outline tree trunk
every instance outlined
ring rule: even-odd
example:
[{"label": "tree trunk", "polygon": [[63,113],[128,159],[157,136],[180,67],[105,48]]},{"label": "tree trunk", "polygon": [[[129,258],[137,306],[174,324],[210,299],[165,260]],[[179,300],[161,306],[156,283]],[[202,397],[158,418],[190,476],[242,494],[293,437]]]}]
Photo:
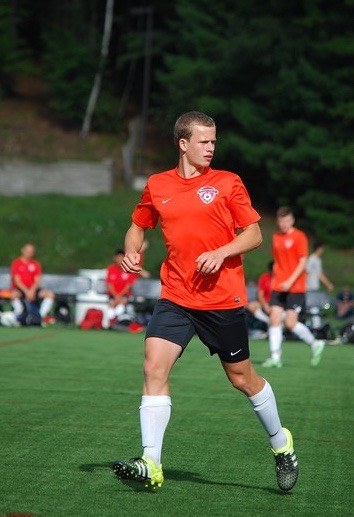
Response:
[{"label": "tree trunk", "polygon": [[114,0],[107,0],[106,7],[104,28],[102,40],[100,60],[97,72],[94,81],[89,100],[80,134],[82,138],[86,138],[91,128],[91,122],[101,87],[102,79],[103,74],[108,53],[113,21]]}]

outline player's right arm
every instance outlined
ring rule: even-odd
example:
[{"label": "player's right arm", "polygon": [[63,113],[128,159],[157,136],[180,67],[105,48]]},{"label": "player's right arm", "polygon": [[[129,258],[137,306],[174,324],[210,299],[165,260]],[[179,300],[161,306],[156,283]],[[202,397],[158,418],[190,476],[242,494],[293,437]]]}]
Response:
[{"label": "player's right arm", "polygon": [[139,250],[141,249],[144,239],[145,234],[145,230],[137,225],[133,222],[127,232],[125,239],[125,256],[122,262],[122,267],[125,272],[136,273],[140,273],[141,269],[140,262],[140,255]]}]

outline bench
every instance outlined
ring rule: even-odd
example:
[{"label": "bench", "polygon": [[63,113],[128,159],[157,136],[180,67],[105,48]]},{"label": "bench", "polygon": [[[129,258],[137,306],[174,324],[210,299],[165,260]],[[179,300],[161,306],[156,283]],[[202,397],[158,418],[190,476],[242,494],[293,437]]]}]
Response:
[{"label": "bench", "polygon": [[[89,291],[91,287],[91,279],[82,276],[53,274],[42,274],[41,287],[44,289],[50,289],[57,295],[65,296],[69,298]],[[9,273],[0,272],[0,289],[10,289],[11,282]]]},{"label": "bench", "polygon": [[[159,279],[148,279],[138,278],[132,286],[132,296],[130,301],[134,306],[137,313],[152,312],[154,306],[160,296],[161,290],[161,283]],[[107,293],[107,286],[104,278],[96,279],[96,292],[101,295]]]},{"label": "bench", "polygon": [[[78,295],[88,293],[91,288],[91,280],[86,277],[74,275],[48,274],[42,274],[41,286],[42,288],[52,290],[56,296],[56,304],[64,302],[70,305],[75,304]],[[4,306],[9,303],[8,289],[9,291],[11,284],[10,275],[8,269],[0,268],[0,306]]]}]

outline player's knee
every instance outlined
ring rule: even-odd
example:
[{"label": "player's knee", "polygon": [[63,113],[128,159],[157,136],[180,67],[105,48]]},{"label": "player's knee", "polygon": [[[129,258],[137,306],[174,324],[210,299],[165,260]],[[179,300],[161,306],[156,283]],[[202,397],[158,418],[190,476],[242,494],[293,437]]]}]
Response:
[{"label": "player's knee", "polygon": [[152,358],[146,358],[144,364],[144,374],[146,379],[154,380],[164,382],[167,380],[168,374],[168,369],[159,361]]},{"label": "player's knee", "polygon": [[236,373],[228,377],[233,387],[238,390],[245,393],[248,390],[250,382],[248,376],[242,373]]}]

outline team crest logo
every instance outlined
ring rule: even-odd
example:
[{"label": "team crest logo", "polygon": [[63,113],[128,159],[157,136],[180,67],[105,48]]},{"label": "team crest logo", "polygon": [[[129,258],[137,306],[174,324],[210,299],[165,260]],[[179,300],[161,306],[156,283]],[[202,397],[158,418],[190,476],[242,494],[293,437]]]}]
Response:
[{"label": "team crest logo", "polygon": [[213,187],[209,186],[207,186],[199,189],[197,192],[202,202],[206,204],[210,204],[215,198],[219,191]]},{"label": "team crest logo", "polygon": [[293,246],[293,239],[286,239],[285,242],[285,248],[289,249],[290,248]]}]

